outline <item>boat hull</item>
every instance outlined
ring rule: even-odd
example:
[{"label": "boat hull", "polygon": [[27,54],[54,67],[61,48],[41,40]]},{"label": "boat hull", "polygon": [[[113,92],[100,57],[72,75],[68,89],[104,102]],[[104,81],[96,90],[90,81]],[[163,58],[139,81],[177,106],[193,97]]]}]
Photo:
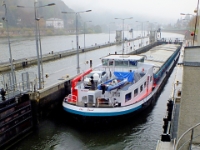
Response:
[{"label": "boat hull", "polygon": [[119,121],[128,121],[128,120],[137,116],[137,114],[147,113],[149,109],[153,108],[154,104],[155,104],[156,98],[157,97],[153,96],[151,98],[140,106],[134,109],[127,111],[126,112],[126,113],[117,112],[109,113],[104,112],[104,114],[103,115],[99,113],[93,113],[89,115],[85,115],[85,113],[80,114],[80,112],[78,113],[73,113],[75,112],[65,108],[64,109],[70,118],[79,123],[87,124],[87,126],[90,125],[90,126],[97,125],[107,124],[118,122],[119,124]]}]

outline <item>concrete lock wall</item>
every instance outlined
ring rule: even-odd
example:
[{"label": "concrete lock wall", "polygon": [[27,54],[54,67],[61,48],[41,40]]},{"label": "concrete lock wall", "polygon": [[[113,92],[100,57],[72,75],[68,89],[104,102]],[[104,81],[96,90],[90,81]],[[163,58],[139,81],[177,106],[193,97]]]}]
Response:
[{"label": "concrete lock wall", "polygon": [[[199,94],[196,93],[199,93],[200,85],[200,80],[199,76],[200,72],[200,67],[184,66],[183,71],[183,78],[182,91],[183,91],[181,96],[179,121],[178,130],[178,140],[182,134],[187,130],[193,126],[200,122],[200,107]],[[190,132],[184,136],[179,145],[182,145],[183,143],[191,138],[191,132]],[[200,133],[200,127],[199,127],[195,129],[194,133],[194,137],[198,136],[195,134]],[[200,143],[200,138],[197,138],[193,140],[193,143]],[[190,143],[186,144],[188,146],[189,144]]]}]

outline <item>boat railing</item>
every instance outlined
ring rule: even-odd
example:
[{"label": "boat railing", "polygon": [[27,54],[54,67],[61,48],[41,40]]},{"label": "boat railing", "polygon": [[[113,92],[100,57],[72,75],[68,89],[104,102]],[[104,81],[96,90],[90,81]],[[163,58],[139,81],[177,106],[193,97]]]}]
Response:
[{"label": "boat railing", "polygon": [[[35,82],[27,82],[29,81],[25,82],[25,81],[23,82],[19,82],[15,84],[11,85],[6,85],[5,90],[4,88],[5,94],[5,95],[3,99],[9,99],[15,97],[17,95],[26,93],[30,92],[34,92],[36,90],[36,86]],[[1,88],[0,90],[2,90]]]},{"label": "boat railing", "polygon": [[77,105],[77,96],[70,94],[68,96],[64,98],[64,101],[68,103]]}]

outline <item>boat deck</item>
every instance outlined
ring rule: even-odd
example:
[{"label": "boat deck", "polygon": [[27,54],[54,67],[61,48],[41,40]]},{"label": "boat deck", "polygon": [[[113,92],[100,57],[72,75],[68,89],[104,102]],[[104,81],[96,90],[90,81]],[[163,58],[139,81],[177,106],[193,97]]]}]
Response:
[{"label": "boat deck", "polygon": [[[181,65],[183,60],[184,48],[182,48],[180,52],[181,52],[180,55],[178,62],[178,64],[175,69],[176,70],[176,74],[173,86],[172,95],[171,93],[170,99],[174,99],[175,104],[174,108],[173,117],[172,115],[173,119],[171,126],[171,132],[170,130],[171,139],[176,139],[177,137],[178,125],[179,113],[180,107],[181,91],[182,85],[183,71],[183,66]],[[171,140],[171,142],[168,142],[159,140],[157,144],[157,146],[156,150],[173,150],[174,148],[174,140]]]},{"label": "boat deck", "polygon": [[162,66],[171,55],[176,51],[177,47],[181,46],[177,44],[164,44],[166,45],[162,45],[155,47],[144,53],[139,54],[146,57],[144,62],[148,64],[154,64],[155,68],[154,69],[154,73],[156,73]]}]

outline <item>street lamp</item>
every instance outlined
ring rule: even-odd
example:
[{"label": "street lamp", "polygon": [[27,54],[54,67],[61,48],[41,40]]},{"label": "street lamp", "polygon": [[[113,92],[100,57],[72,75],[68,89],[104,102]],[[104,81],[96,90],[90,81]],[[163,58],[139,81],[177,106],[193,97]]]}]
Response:
[{"label": "street lamp", "polygon": [[[136,21],[137,23],[141,23],[142,24],[142,28],[141,35],[142,36],[141,39],[141,47],[143,43],[143,29],[144,31],[143,23],[146,23],[144,22]],[[146,22],[148,22],[147,20]]]},{"label": "street lamp", "polygon": [[11,50],[10,40],[9,31],[8,23],[7,14],[7,8],[5,2],[6,1],[3,1],[3,5],[5,8],[5,17],[1,18],[4,20],[2,21],[5,21],[7,33],[8,42],[9,48],[10,59],[11,69],[11,77],[12,81],[11,84],[13,84],[13,88],[15,83],[16,83],[14,71],[13,66],[13,62]]},{"label": "street lamp", "polygon": [[124,54],[124,20],[128,19],[132,19],[134,17],[129,17],[131,18],[116,18],[114,19],[119,19],[123,21],[123,47],[122,54]]},{"label": "street lamp", "polygon": [[84,24],[84,52],[85,50],[85,23],[88,22],[93,22],[91,21],[85,21]]},{"label": "street lamp", "polygon": [[180,15],[194,15],[192,14],[188,14],[190,13],[184,14],[186,13],[180,13]]},{"label": "street lamp", "polygon": [[[196,25],[197,26],[198,11],[196,12],[197,14],[196,13],[195,28],[194,27],[193,46],[194,46],[194,40],[195,40]],[[184,13],[180,13],[180,15],[191,15],[194,16],[193,14],[189,14],[188,12],[187,14]],[[199,0],[198,0],[197,8],[199,7]],[[198,9],[197,9],[198,10]]]},{"label": "street lamp", "polygon": [[[34,8],[35,22],[35,33],[36,47],[37,57],[38,73],[39,85],[39,89],[43,88],[42,87],[41,83],[41,74],[43,75],[43,73],[42,71],[42,74],[40,70],[42,70],[43,72],[42,66],[41,62],[42,58],[42,54],[40,53],[39,52],[39,43],[38,45],[39,40],[38,35],[39,37],[38,32],[38,27],[39,29],[37,21],[38,21],[41,19],[37,17],[37,9],[42,7],[51,6],[55,5],[55,3],[45,4],[47,5],[36,6],[37,2],[37,0],[35,0],[34,3],[34,7],[16,6],[22,8]],[[44,78],[43,76],[42,78],[43,80]],[[44,84],[44,81],[43,82]]]},{"label": "street lamp", "polygon": [[109,44],[110,42],[110,24],[114,23],[116,22],[110,22],[108,26],[109,26]]},{"label": "street lamp", "polygon": [[61,12],[64,13],[70,13],[68,14],[72,13],[76,15],[76,37],[77,51],[77,74],[81,73],[80,72],[79,59],[79,46],[78,33],[78,14],[80,13],[89,12],[93,10],[86,10],[86,11],[72,12]]}]

